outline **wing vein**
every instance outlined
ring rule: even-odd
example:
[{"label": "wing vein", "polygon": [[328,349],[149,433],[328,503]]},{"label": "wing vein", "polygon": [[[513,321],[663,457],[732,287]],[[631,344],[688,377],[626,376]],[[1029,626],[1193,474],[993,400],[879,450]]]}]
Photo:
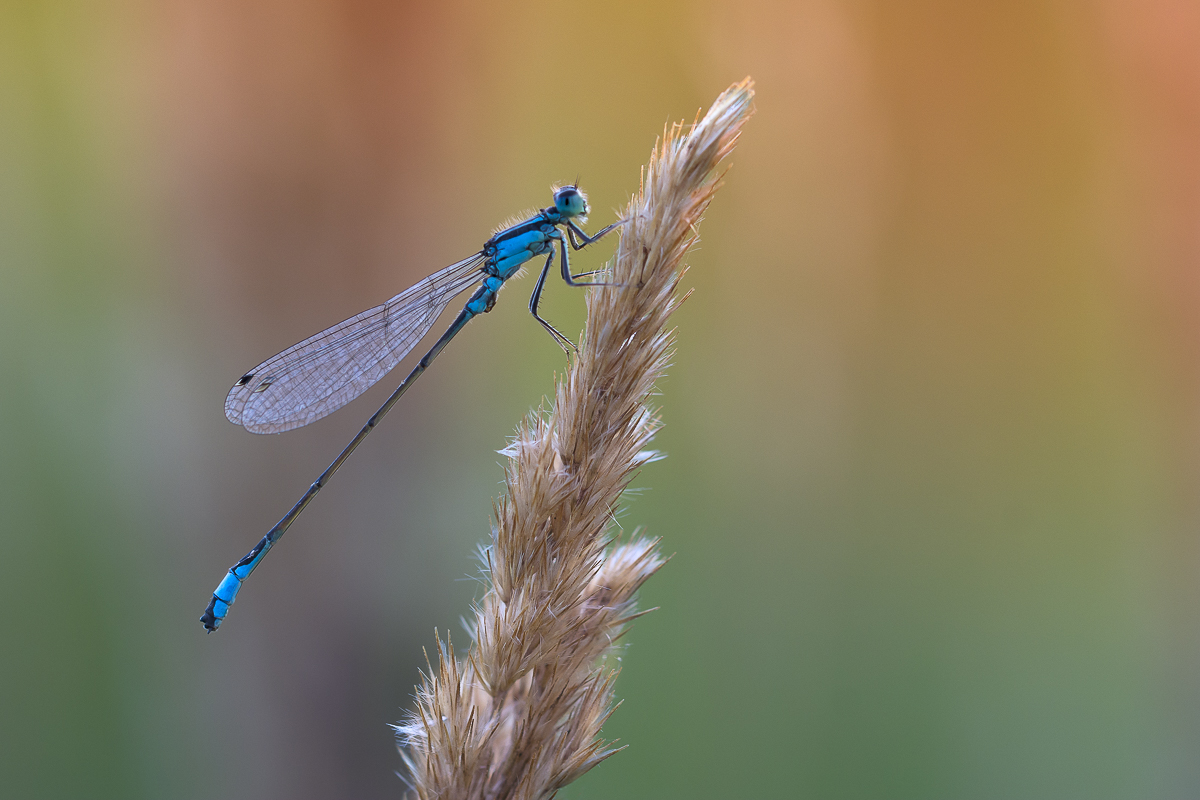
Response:
[{"label": "wing vein", "polygon": [[255,433],[276,433],[307,425],[329,414],[353,400],[391,371],[425,336],[452,299],[482,279],[479,269],[485,259],[481,252],[434,273],[380,305],[356,315],[302,341],[259,364],[231,389],[224,404],[227,418]]}]

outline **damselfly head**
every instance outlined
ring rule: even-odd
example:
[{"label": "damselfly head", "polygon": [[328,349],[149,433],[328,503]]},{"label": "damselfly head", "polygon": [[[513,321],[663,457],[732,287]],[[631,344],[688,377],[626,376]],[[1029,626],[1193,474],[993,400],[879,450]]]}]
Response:
[{"label": "damselfly head", "polygon": [[554,194],[554,202],[556,210],[564,217],[575,217],[587,214],[588,210],[586,195],[575,186],[565,186],[556,190]]}]

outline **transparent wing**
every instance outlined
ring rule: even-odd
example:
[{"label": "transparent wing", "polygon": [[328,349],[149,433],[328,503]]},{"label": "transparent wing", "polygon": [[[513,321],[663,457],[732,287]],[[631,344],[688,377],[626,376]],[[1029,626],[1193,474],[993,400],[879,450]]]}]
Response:
[{"label": "transparent wing", "polygon": [[300,342],[255,367],[236,383],[227,396],[224,409],[228,419],[254,433],[277,433],[308,425],[350,402],[392,370],[424,336],[453,298],[480,280],[484,256],[481,252],[431,275],[381,305],[361,313]]}]

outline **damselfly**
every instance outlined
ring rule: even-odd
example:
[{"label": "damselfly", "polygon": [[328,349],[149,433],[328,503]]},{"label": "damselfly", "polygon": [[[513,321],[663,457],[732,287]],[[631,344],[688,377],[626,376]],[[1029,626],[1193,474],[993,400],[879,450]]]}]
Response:
[{"label": "damselfly", "polygon": [[350,402],[392,370],[426,334],[452,299],[477,283],[478,287],[457,317],[366,424],[288,512],[245,557],[233,566],[219,585],[200,620],[210,633],[220,626],[244,581],[319,491],[453,337],[473,318],[492,309],[501,286],[532,258],[547,255],[529,302],[530,313],[566,349],[572,343],[538,314],[539,300],[558,247],[563,280],[570,286],[604,285],[576,280],[590,273],[571,275],[567,244],[575,251],[595,242],[621,224],[620,220],[589,237],[580,226],[588,211],[586,196],[574,185],[555,190],[552,205],[494,234],[476,254],[440,270],[381,305],[361,313],[299,343],[260,364],[237,381],[226,398],[225,412],[228,419],[254,433],[277,433],[308,425]]}]

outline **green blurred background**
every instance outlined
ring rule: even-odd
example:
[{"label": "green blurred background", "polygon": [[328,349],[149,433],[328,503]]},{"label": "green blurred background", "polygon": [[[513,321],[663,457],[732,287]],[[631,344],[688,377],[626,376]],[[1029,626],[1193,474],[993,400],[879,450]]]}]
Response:
[{"label": "green blurred background", "polygon": [[[487,537],[502,448],[518,419],[548,391],[564,357],[527,314],[528,279],[461,336],[324,493],[255,578],[219,635],[205,636],[197,619],[219,578],[295,500],[393,386],[392,378],[336,416],[284,437],[254,437],[224,421],[221,402],[232,381],[260,360],[470,252],[507,216],[547,202],[549,184],[581,177],[601,226],[626,202],[657,134],[748,73],[757,79],[757,106],[693,256],[675,366],[662,387],[664,461],[644,469],[622,523],[646,526],[676,558],[643,591],[652,613],[628,636],[618,710],[606,731],[631,747],[561,793],[566,798],[1200,798],[1200,271],[1200,7],[1191,0],[908,2],[833,0],[580,4],[299,0],[24,2],[0,2],[0,738],[0,795],[16,798],[387,798],[404,791],[388,723],[401,717],[435,627],[465,641],[459,620],[478,591],[474,548]],[[551,284],[545,312],[571,333],[582,324],[582,295]],[[599,266],[609,245],[580,262]]]}]

